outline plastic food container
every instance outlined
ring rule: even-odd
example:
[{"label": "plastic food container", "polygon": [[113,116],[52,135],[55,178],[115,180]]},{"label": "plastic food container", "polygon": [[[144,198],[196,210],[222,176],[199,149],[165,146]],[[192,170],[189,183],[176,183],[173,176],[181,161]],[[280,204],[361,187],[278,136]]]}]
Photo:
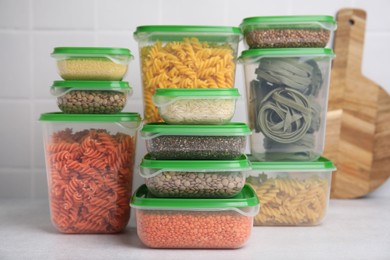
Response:
[{"label": "plastic food container", "polygon": [[244,19],[240,26],[244,36],[244,44],[250,48],[309,48],[307,47],[321,48],[328,47],[331,37],[337,26],[336,22],[332,16],[264,16],[262,17],[249,17]]},{"label": "plastic food container", "polygon": [[255,216],[254,225],[278,225],[282,226],[287,225],[317,225],[321,223],[327,212],[329,202],[332,172],[336,170],[334,163],[322,157],[313,162],[256,162],[251,157],[252,169],[250,175],[247,179],[247,183],[251,185],[256,192],[261,202],[261,212]]},{"label": "plastic food container", "polygon": [[152,194],[158,197],[164,197],[211,198],[227,198],[232,197],[238,194],[244,186],[246,178],[246,172],[251,169],[250,164],[246,156],[244,155],[237,159],[233,160],[158,160],[152,159],[148,153],[143,159],[140,165],[140,175],[145,178],[145,183]]},{"label": "plastic food container", "polygon": [[57,99],[57,104],[60,110],[65,113],[78,114],[105,114],[121,112],[127,103],[128,96],[132,94],[132,90],[127,82],[119,81],[54,81],[50,91]]},{"label": "plastic food container", "polygon": [[121,48],[111,48],[89,47],[56,47],[51,55],[51,56],[57,60],[57,65],[60,76],[65,80],[95,80],[118,81],[122,80],[126,73],[128,68],[128,65],[132,57],[133,57],[129,49]]},{"label": "plastic food container", "polygon": [[140,57],[144,100],[144,115],[146,122],[154,122],[161,121],[157,107],[155,107],[152,101],[152,97],[157,88],[233,88],[235,78],[236,62],[238,46],[241,36],[241,32],[239,28],[234,27],[214,26],[170,26],[161,25],[159,26],[139,26],[134,33],[134,38],[138,41]]},{"label": "plastic food container", "polygon": [[230,121],[235,112],[236,102],[240,95],[235,87],[230,89],[157,89],[152,98],[153,102],[158,108],[161,118],[169,124],[223,124]]},{"label": "plastic food container", "polygon": [[161,123],[153,123],[145,124],[141,131],[141,137],[146,141],[146,148],[152,158],[156,159],[167,160],[230,160],[239,158],[245,152],[247,139],[251,132],[248,126],[243,123],[227,123],[223,125],[170,125]]},{"label": "plastic food container", "polygon": [[130,214],[129,204],[131,192],[137,133],[140,123],[140,115],[135,113],[125,113],[105,115],[99,115],[51,113],[47,113],[40,116],[43,127],[44,146],[48,184],[51,218],[53,225],[62,233],[116,233],[124,230],[128,222]]},{"label": "plastic food container", "polygon": [[248,102],[249,123],[252,131],[251,140],[251,153],[256,159],[264,161],[313,161],[319,158],[324,149],[324,145],[326,118],[331,61],[334,55],[331,49],[311,48],[287,48],[283,49],[255,49],[243,51],[240,60],[244,65],[245,77]]},{"label": "plastic food container", "polygon": [[131,203],[131,207],[136,209],[137,232],[140,239],[146,246],[154,248],[238,248],[243,246],[249,238],[253,227],[253,216],[259,212],[259,200],[251,187],[246,185],[238,195],[232,198],[226,199],[186,199],[156,198],[151,195],[144,184],[133,195]]}]

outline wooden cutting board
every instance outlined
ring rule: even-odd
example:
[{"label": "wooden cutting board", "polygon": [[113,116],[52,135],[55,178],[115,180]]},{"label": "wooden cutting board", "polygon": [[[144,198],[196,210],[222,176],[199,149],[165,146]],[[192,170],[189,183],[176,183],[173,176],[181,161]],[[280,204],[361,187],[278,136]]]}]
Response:
[{"label": "wooden cutting board", "polygon": [[387,180],[390,175],[390,97],[385,90],[361,74],[366,18],[365,11],[357,9],[341,9],[337,15],[338,28],[335,34],[334,50],[336,57],[333,61],[331,75],[326,136],[326,143],[324,156],[335,162],[338,171],[333,174],[331,190],[331,197],[336,198],[355,198],[364,196],[377,188]]}]

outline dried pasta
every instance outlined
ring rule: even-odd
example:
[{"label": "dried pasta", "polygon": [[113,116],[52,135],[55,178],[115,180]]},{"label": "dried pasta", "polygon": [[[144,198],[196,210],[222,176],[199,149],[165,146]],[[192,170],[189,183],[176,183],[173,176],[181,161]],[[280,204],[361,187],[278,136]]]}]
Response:
[{"label": "dried pasta", "polygon": [[260,184],[256,178],[251,177],[247,180],[252,186],[256,192],[261,202],[261,209],[259,214],[255,216],[254,225],[311,225],[318,224],[323,218],[326,212],[329,195],[329,184],[327,179],[315,176],[306,179],[288,178],[269,178]]},{"label": "dried pasta", "polygon": [[143,83],[144,101],[144,117],[147,122],[151,122],[162,121],[155,106],[152,101],[152,96],[157,88],[231,88],[234,86],[235,66],[235,60],[234,51],[229,44],[218,45],[207,42],[201,42],[196,38],[186,38],[179,42],[170,42],[164,45],[160,42],[157,42],[153,45],[141,48],[141,62]]},{"label": "dried pasta", "polygon": [[103,129],[92,129],[73,133],[72,129],[66,129],[54,133],[46,145],[46,160],[48,175],[51,215],[52,221],[59,231],[66,233],[114,233],[119,232],[125,228],[128,222],[130,214],[129,204],[131,193],[135,146],[134,137],[121,133],[113,135]]}]

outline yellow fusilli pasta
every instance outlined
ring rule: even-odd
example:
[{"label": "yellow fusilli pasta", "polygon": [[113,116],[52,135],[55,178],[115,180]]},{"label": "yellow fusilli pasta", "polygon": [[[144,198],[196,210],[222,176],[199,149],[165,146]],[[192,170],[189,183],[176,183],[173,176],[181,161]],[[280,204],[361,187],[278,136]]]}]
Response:
[{"label": "yellow fusilli pasta", "polygon": [[153,105],[151,98],[157,88],[230,88],[234,87],[235,64],[235,58],[234,51],[229,44],[218,45],[207,42],[201,42],[196,38],[186,38],[181,41],[170,42],[164,45],[160,41],[151,46],[142,47],[140,51],[143,83],[144,101],[144,117],[146,122],[151,122],[162,121],[158,113],[157,107]]},{"label": "yellow fusilli pasta", "polygon": [[259,183],[253,179],[249,178],[248,181],[252,186],[256,192],[261,202],[261,209],[259,214],[255,216],[254,225],[314,225],[319,223],[326,213],[329,196],[329,184],[327,179],[315,176],[306,179],[286,178],[269,178],[263,182]]}]

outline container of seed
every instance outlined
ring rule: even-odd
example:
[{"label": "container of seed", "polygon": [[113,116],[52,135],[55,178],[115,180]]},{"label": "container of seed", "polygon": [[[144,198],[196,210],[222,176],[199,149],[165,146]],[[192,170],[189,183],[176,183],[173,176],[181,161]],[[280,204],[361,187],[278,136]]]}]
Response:
[{"label": "container of seed", "polygon": [[118,81],[122,80],[127,71],[129,62],[133,57],[129,49],[121,48],[82,47],[56,47],[52,53],[51,56],[56,59],[59,73],[64,80],[95,80]]},{"label": "container of seed", "polygon": [[252,133],[250,139],[252,155],[258,160],[267,161],[313,161],[319,158],[324,149],[324,144],[329,82],[331,62],[334,56],[332,49],[314,48],[276,48],[272,49],[254,49],[243,51],[240,60],[244,65],[246,87],[248,102],[249,123]]},{"label": "container of seed", "polygon": [[336,170],[334,163],[321,156],[318,160],[311,162],[258,162],[249,156],[252,166],[247,182],[256,191],[257,195],[261,201],[261,212],[255,216],[254,225],[281,226],[300,226],[317,225],[321,223],[325,217],[327,212],[330,196],[330,192],[332,172]]},{"label": "container of seed", "polygon": [[249,159],[244,155],[234,160],[160,160],[152,159],[148,153],[143,159],[140,165],[140,175],[145,178],[145,183],[153,195],[160,197],[214,198],[227,198],[232,197],[238,194],[244,186],[246,178],[246,172],[251,169]]},{"label": "container of seed", "polygon": [[235,87],[230,89],[157,89],[153,97],[153,103],[157,106],[162,119],[169,124],[223,124],[231,120],[235,112],[236,102],[240,95]]},{"label": "container of seed", "polygon": [[132,197],[130,205],[136,212],[136,219],[137,233],[141,241],[147,246],[153,248],[240,248],[247,242],[250,237],[253,226],[253,218],[259,211],[260,205],[259,200],[251,187],[247,185],[235,197],[224,199],[211,198],[207,199],[195,198],[188,199],[180,198],[156,198],[150,192],[145,185],[141,185]]},{"label": "container of seed", "polygon": [[60,110],[65,113],[74,114],[108,114],[121,112],[127,103],[128,96],[132,94],[132,89],[127,82],[121,81],[54,81],[50,91],[57,99],[57,104]]},{"label": "container of seed", "polygon": [[240,26],[244,36],[244,43],[247,48],[315,48],[322,48],[329,47],[331,37],[337,26],[336,22],[332,16],[264,16],[260,17],[249,17],[244,19]]},{"label": "container of seed", "polygon": [[161,120],[157,107],[152,102],[152,97],[156,90],[160,88],[187,88],[233,88],[234,86],[238,45],[241,38],[241,32],[238,27],[216,26],[194,26],[178,25],[174,26],[164,25],[149,25],[145,26],[139,26],[134,33],[134,37],[137,41],[139,46],[144,102],[144,117],[146,122],[157,122]]},{"label": "container of seed", "polygon": [[170,125],[161,122],[159,123],[153,123],[145,124],[141,131],[141,137],[146,141],[146,148],[152,159],[167,160],[231,160],[239,158],[245,152],[247,139],[251,132],[248,126],[243,123],[227,123],[223,125]]}]

